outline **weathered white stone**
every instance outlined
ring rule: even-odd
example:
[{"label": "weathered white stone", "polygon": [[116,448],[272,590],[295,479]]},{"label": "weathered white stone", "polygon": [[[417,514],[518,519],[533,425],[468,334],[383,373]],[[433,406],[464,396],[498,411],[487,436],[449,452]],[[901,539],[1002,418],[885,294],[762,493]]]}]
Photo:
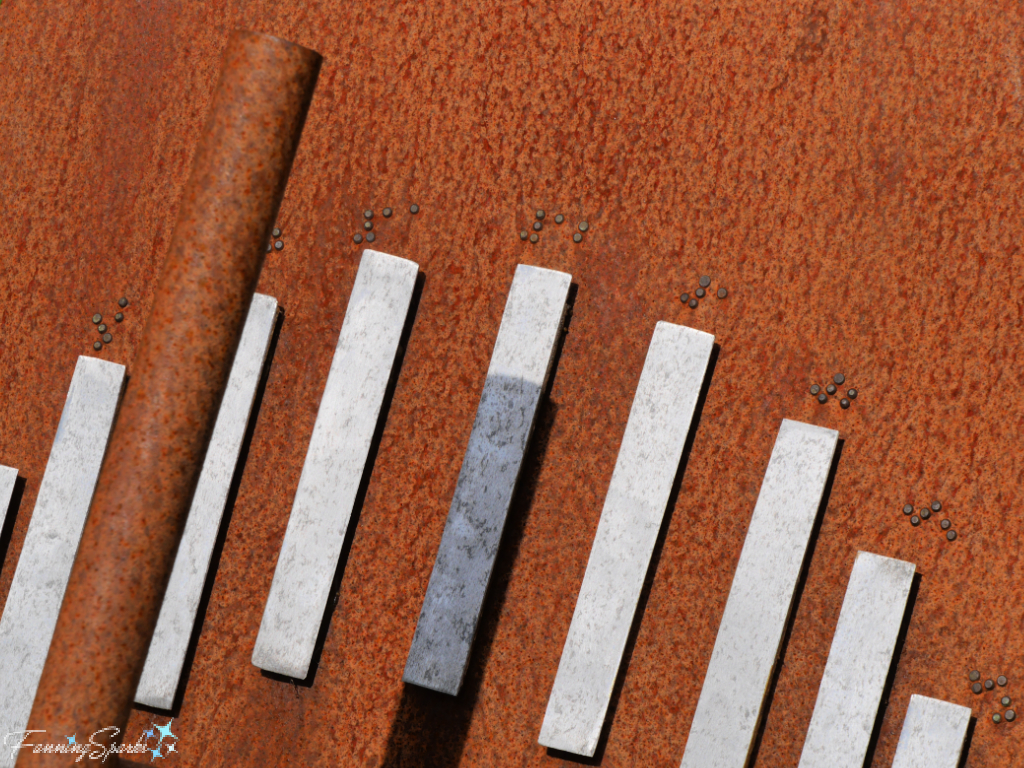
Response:
[{"label": "weathered white stone", "polygon": [[739,559],[690,730],[681,765],[685,768],[745,768],[747,762],[794,598],[795,591],[838,442],[838,431],[783,419],[770,458]]},{"label": "weathered white stone", "polygon": [[915,572],[914,564],[865,552],[859,552],[852,570],[800,760],[799,768],[862,768],[875,724]]},{"label": "weathered white stone", "polygon": [[137,703],[157,708],[170,709],[176,693],[195,622],[230,489],[278,314],[278,300],[261,294],[254,294],[194,496],[135,697]]},{"label": "weathered white stone", "polygon": [[970,708],[915,694],[911,697],[893,762],[892,768],[958,768],[967,732],[972,715]]},{"label": "weathered white stone", "polygon": [[403,681],[456,696],[463,680],[506,518],[560,335],[571,279],[569,274],[519,264],[508,297],[474,423],[404,673]]},{"label": "weathered white stone", "polygon": [[414,262],[366,249],[360,262],[303,467],[252,658],[252,664],[268,671],[303,680],[307,675],[358,492],[413,295],[419,267]]},{"label": "weathered white stone", "polygon": [[[84,526],[120,398],[125,372],[125,366],[81,355],[78,359],[53,443],[0,622],[0,739],[25,731]],[[0,768],[12,768],[16,754],[9,748],[0,747]]]},{"label": "weathered white stone", "polygon": [[4,529],[3,528],[16,484],[18,473],[17,469],[10,468],[5,466],[0,466],[0,530]]},{"label": "weathered white stone", "polygon": [[594,756],[630,629],[670,496],[714,344],[713,335],[660,321],[655,329],[634,398],[582,584],[541,729],[539,744],[581,755]]}]

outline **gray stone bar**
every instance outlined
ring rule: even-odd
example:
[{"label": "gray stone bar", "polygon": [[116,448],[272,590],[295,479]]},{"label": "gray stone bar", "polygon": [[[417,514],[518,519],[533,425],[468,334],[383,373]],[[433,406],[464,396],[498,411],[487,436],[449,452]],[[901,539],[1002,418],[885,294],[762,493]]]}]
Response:
[{"label": "gray stone bar", "polygon": [[769,683],[776,664],[784,631],[793,606],[795,591],[838,442],[838,431],[783,419],[769,462],[744,542],[692,723],[681,764],[682,768],[746,768]]},{"label": "gray stone bar", "polygon": [[571,281],[569,274],[519,264],[512,282],[468,445],[403,676],[403,681],[455,696],[461,687],[506,518],[561,332]]},{"label": "gray stone bar", "polygon": [[911,697],[893,762],[892,768],[958,768],[972,713],[970,708],[915,694]]},{"label": "gray stone bar", "polygon": [[307,676],[355,503],[414,292],[419,266],[414,262],[366,249],[356,276],[299,482],[252,657],[252,664],[268,671],[303,680]]},{"label": "gray stone bar", "polygon": [[[94,358],[79,356],[64,406],[0,622],[0,740],[25,730],[53,635],[64,594],[78,547],[119,402],[125,375],[125,366]],[[13,768],[16,754],[9,748],[0,748],[0,768]]]},{"label": "gray stone bar", "polygon": [[18,470],[4,466],[0,466],[0,530],[2,530],[6,520],[6,516],[10,505],[18,475]]},{"label": "gray stone bar", "polygon": [[632,622],[667,506],[713,349],[713,335],[665,322],[657,323],[638,384],[550,697],[539,737],[540,745],[591,757],[596,749]]},{"label": "gray stone bar", "polygon": [[915,564],[860,551],[852,570],[798,768],[862,768],[876,720],[915,573]]},{"label": "gray stone bar", "polygon": [[261,294],[254,294],[194,496],[135,697],[137,703],[156,708],[171,709],[176,693],[221,524],[227,500],[278,314],[278,300]]}]

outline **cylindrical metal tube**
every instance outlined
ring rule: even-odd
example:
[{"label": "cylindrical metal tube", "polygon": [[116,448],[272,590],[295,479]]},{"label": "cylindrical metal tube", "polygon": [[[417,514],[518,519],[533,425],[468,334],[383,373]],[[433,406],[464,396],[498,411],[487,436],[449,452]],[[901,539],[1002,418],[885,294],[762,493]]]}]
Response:
[{"label": "cylindrical metal tube", "polygon": [[[163,273],[102,468],[30,718],[29,729],[44,729],[54,742],[72,733],[82,742],[101,728],[119,728],[118,743],[123,735],[200,470],[305,121],[322,60],[318,53],[268,35],[238,32],[231,36],[223,56],[221,75],[183,197]],[[18,766],[72,764],[76,755],[44,755],[22,750]]]}]

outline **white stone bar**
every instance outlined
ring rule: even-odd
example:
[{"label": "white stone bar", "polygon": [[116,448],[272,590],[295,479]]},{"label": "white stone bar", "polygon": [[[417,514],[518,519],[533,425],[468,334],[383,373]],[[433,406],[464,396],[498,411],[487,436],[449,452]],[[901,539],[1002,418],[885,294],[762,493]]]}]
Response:
[{"label": "white stone bar", "polygon": [[301,679],[307,676],[353,510],[413,296],[418,270],[417,263],[365,248],[354,283],[317,416],[252,657],[253,664],[267,671]]},{"label": "white stone bar", "polygon": [[798,768],[862,768],[876,720],[915,573],[915,564],[860,551],[852,570]]},{"label": "white stone bar", "polygon": [[4,466],[0,466],[0,530],[2,530],[4,525],[15,487],[18,474],[18,470]]},{"label": "white stone bar", "polygon": [[452,695],[458,694],[466,671],[483,604],[513,494],[559,340],[571,282],[569,274],[519,264],[510,289],[468,445],[403,676],[403,681]]},{"label": "white stone bar", "polygon": [[797,585],[838,442],[838,431],[783,419],[770,458],[739,559],[692,723],[681,764],[682,768],[742,768],[746,767],[792,606]]},{"label": "white stone bar", "polygon": [[713,349],[713,335],[660,321],[655,327],[618,454],[581,587],[540,732],[539,744],[584,756],[593,756],[602,730],[627,639],[660,530]]},{"label": "white stone bar", "polygon": [[194,496],[135,697],[137,703],[160,709],[171,709],[177,691],[187,651],[193,632],[198,608],[206,582],[231,483],[235,472],[278,314],[278,300],[261,294],[254,294]]},{"label": "white stone bar", "polygon": [[[26,728],[90,505],[120,399],[125,373],[125,366],[81,355],[77,362],[24,541],[0,623],[0,743],[10,735],[23,732]],[[14,750],[0,746],[0,768],[11,768],[16,760]]]},{"label": "white stone bar", "polygon": [[970,708],[915,694],[911,697],[893,762],[892,768],[958,768],[972,713]]}]

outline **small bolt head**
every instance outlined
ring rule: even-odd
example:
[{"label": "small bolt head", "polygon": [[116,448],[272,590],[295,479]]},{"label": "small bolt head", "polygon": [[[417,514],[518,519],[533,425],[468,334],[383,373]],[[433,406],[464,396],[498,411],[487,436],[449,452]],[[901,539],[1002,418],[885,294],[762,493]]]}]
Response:
[{"label": "small bolt head", "polygon": [[103,345],[101,341],[97,341],[93,343],[93,348],[98,351],[102,349]]},{"label": "small bolt head", "polygon": [[972,682],[980,680],[980,672],[976,670],[969,672],[969,678]]},{"label": "small bolt head", "polygon": [[1012,722],[1015,718],[1015,714],[1014,710],[1010,709],[1004,713],[1004,717],[1007,722]]},{"label": "small bolt head", "polygon": [[555,218],[555,223],[557,224],[561,224],[563,223],[565,219],[564,215],[560,214],[558,214]]},{"label": "small bolt head", "polygon": [[[996,681],[1000,687],[1004,687],[1008,682],[1006,676],[999,676]],[[1003,705],[1008,707],[1008,702]]]},{"label": "small bolt head", "polygon": [[695,291],[695,295],[699,298],[704,298],[706,294],[706,292],[703,288],[699,288]]},{"label": "small bolt head", "polygon": [[363,238],[362,234],[355,234],[353,238],[353,241],[358,244],[363,242]]},{"label": "small bolt head", "polygon": [[122,308],[124,308],[128,305],[128,301],[127,298],[123,297],[118,301],[118,305]]},{"label": "small bolt head", "polygon": [[391,208],[387,207],[383,209],[382,213],[385,218],[389,218],[391,217],[393,212]]},{"label": "small bolt head", "polygon": [[852,400],[856,398],[858,393],[856,389],[850,388],[847,393],[848,398]]},{"label": "small bolt head", "polygon": [[840,400],[840,404],[843,409],[848,409],[850,406],[850,402],[847,398],[843,398]]},{"label": "small bolt head", "polygon": [[985,689],[988,690],[992,690],[994,687],[994,681],[990,679],[987,679],[984,684]]},{"label": "small bolt head", "polygon": [[268,242],[266,250],[268,254],[269,253],[272,251],[273,247],[272,243],[269,243]]},{"label": "small bolt head", "polygon": [[912,525],[916,527],[920,525],[921,520],[920,519],[917,515],[915,515],[911,517],[910,521]]},{"label": "small bolt head", "polygon": [[101,324],[97,326],[97,331],[101,334],[105,333],[107,331],[107,327],[106,324],[101,323]]},{"label": "small bolt head", "polygon": [[949,530],[951,527],[951,522],[948,518],[941,521],[940,526],[942,530]]},{"label": "small bolt head", "polygon": [[1011,703],[1011,699],[1007,696],[1003,696],[1000,701],[1001,705],[1004,707],[1008,707]]},{"label": "small bolt head", "polygon": [[521,241],[526,241],[528,238],[528,232],[525,230],[521,230],[519,236]]},{"label": "small bolt head", "polygon": [[542,229],[542,224],[540,221],[536,221],[533,225],[533,230],[536,231],[541,231]]},{"label": "small bolt head", "polygon": [[826,403],[828,400],[828,396],[824,393],[820,393],[817,398],[819,403],[822,404]]},{"label": "small bolt head", "polygon": [[930,519],[931,513],[931,509],[925,507],[920,510],[920,515],[923,520],[927,520]]},{"label": "small bolt head", "polygon": [[576,243],[580,243],[582,240],[582,235],[579,233],[574,233],[573,237],[573,241]]},{"label": "small bolt head", "polygon": [[834,375],[833,380],[837,385],[842,385],[845,381],[845,377],[842,373],[838,373]]},{"label": "small bolt head", "polygon": [[410,206],[410,213],[414,215],[418,213],[420,209],[418,205],[414,204]]},{"label": "small bolt head", "polygon": [[971,688],[973,693],[979,694],[983,691],[982,686],[980,682],[975,682]]},{"label": "small bolt head", "polygon": [[836,394],[837,390],[835,385],[830,383],[826,387],[826,392],[830,395]]},{"label": "small bolt head", "polygon": [[366,242],[371,243],[375,241],[375,235],[373,232],[369,232],[366,236]]},{"label": "small bolt head", "polygon": [[820,385],[815,384],[810,387],[810,395],[816,396],[820,393],[821,389]]},{"label": "small bolt head", "polygon": [[588,231],[589,227],[589,226],[588,222],[584,221],[579,223],[578,228],[580,232],[584,232]]},{"label": "small bolt head", "polygon": [[995,712],[992,716],[992,718],[993,722],[999,724],[1002,720],[1002,718],[1000,714],[996,713]]},{"label": "small bolt head", "polygon": [[538,209],[535,214],[536,218],[540,220],[544,219],[545,215],[544,211],[540,209]]},{"label": "small bolt head", "polygon": [[98,324],[102,321],[102,317],[101,315],[97,313],[92,316],[92,321],[94,324]]},{"label": "small bolt head", "polygon": [[539,235],[533,232],[530,236],[530,242],[536,244],[539,240]]},{"label": "small bolt head", "polygon": [[369,231],[373,230],[373,222],[370,220],[366,220],[364,223],[364,230]]},{"label": "small bolt head", "polygon": [[957,537],[956,531],[955,530],[951,530],[947,532],[946,536],[948,541],[954,541]]},{"label": "small bolt head", "polygon": [[688,303],[690,299],[690,295],[687,293],[683,293],[680,298],[681,298],[682,303],[686,304],[687,303]]},{"label": "small bolt head", "polygon": [[692,309],[693,309],[697,308],[698,304],[698,300],[694,298],[689,300],[688,306]]},{"label": "small bolt head", "polygon": [[115,321],[119,323],[123,321],[124,317],[123,313],[119,312],[117,313],[116,313],[114,317]]},{"label": "small bolt head", "polygon": [[908,504],[903,507],[903,515],[909,515],[913,514],[914,508],[912,505]]},{"label": "small bolt head", "polygon": [[281,236],[281,229],[275,227],[272,231],[272,237],[277,238]]},{"label": "small bolt head", "polygon": [[103,342],[108,344],[112,342],[112,335],[109,333],[104,333],[102,337]]},{"label": "small bolt head", "polygon": [[720,300],[726,298],[728,294],[727,289],[723,287],[718,289],[717,296]]},{"label": "small bolt head", "polygon": [[932,511],[936,512],[941,511],[942,507],[941,503],[938,501],[934,501],[930,504]]},{"label": "small bolt head", "polygon": [[700,287],[705,288],[709,287],[711,282],[710,276],[704,275],[699,278],[699,283]]},{"label": "small bolt head", "polygon": [[374,214],[373,215],[373,211],[368,209],[363,212],[364,218],[368,220],[372,219]]},{"label": "small bolt head", "polygon": [[283,241],[279,240],[277,240],[274,244],[274,248],[279,251],[283,249],[284,245]]}]

